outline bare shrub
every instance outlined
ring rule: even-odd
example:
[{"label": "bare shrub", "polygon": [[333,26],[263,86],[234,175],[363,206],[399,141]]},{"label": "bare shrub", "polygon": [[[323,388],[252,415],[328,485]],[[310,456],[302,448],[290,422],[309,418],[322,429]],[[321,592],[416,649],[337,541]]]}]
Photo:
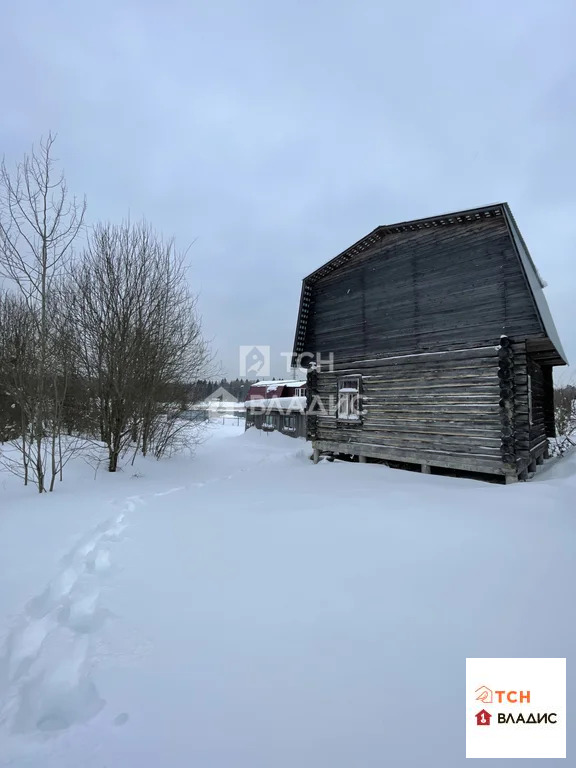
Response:
[{"label": "bare shrub", "polygon": [[568,384],[554,390],[554,400],[556,431],[557,436],[552,443],[552,452],[556,455],[563,455],[568,450],[576,445],[576,386]]},{"label": "bare shrub", "polygon": [[206,370],[211,358],[202,334],[194,296],[188,286],[183,259],[176,254],[172,242],[164,242],[146,223],[136,224],[126,223],[121,225],[99,224],[94,228],[82,260],[72,267],[64,303],[68,308],[68,325],[75,330],[74,346],[78,370],[86,387],[85,400],[93,404],[91,430],[108,446],[109,472],[117,471],[119,457],[131,446],[145,455],[152,451],[158,457],[168,452],[182,430],[176,420],[165,418],[177,407],[181,408],[183,395],[190,388],[183,385],[196,379]]}]

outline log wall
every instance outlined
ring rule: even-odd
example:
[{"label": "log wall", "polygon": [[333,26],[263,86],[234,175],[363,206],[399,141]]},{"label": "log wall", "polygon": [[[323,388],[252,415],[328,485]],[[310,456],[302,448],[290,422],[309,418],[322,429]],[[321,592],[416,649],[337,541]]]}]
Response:
[{"label": "log wall", "polygon": [[[507,464],[502,455],[502,418],[499,344],[489,346],[439,353],[430,353],[353,361],[349,363],[337,363],[333,371],[313,370],[308,373],[308,437],[321,449],[435,466],[498,474],[515,474],[515,458]],[[337,390],[339,378],[360,374],[362,413],[360,422],[347,422],[337,418]]]},{"label": "log wall", "polygon": [[[547,383],[550,367],[542,366],[527,353],[525,341],[513,344],[514,356],[514,396],[515,418],[515,436],[516,456],[518,471],[523,472],[531,465],[534,460],[546,453],[549,427],[549,413]],[[530,376],[530,387],[528,382]]]}]

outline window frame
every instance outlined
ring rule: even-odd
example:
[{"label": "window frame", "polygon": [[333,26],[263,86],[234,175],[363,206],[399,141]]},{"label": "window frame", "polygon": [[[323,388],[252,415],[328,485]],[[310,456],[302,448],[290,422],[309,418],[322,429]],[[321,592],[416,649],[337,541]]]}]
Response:
[{"label": "window frame", "polygon": [[[351,424],[362,424],[362,375],[348,375],[337,378],[337,392],[336,415],[337,420]],[[355,407],[350,407],[354,402],[355,398]]]}]

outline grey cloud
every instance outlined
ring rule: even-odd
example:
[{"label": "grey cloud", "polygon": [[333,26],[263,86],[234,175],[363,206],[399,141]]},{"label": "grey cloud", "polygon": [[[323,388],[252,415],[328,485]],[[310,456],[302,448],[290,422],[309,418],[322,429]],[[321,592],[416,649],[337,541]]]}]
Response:
[{"label": "grey cloud", "polygon": [[509,201],[540,269],[548,282],[547,296],[569,357],[576,361],[576,340],[572,308],[576,282],[573,254],[576,244],[573,136],[576,125],[574,93],[576,9],[572,2],[483,3],[481,7],[449,0],[387,4],[381,2],[282,4],[266,2],[104,2],[90,6],[55,1],[48,6],[36,1],[4,12],[4,46],[0,54],[3,101],[0,148],[9,160],[19,158],[32,141],[51,128],[59,133],[58,152],[72,189],[88,196],[89,220],[143,216],[189,251],[192,282],[199,290],[205,329],[221,353],[224,370],[235,376],[239,344],[266,343],[279,352],[291,348],[301,277],[378,225],[503,200]]}]

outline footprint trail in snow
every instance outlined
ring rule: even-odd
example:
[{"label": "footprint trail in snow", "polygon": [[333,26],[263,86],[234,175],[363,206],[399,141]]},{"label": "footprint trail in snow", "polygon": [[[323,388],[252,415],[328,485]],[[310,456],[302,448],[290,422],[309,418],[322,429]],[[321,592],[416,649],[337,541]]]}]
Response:
[{"label": "footprint trail in snow", "polygon": [[121,539],[126,526],[125,515],[135,509],[139,498],[133,496],[125,502],[120,513],[97,526],[84,536],[60,562],[60,570],[40,594],[29,601],[0,653],[0,730],[21,733],[60,731],[88,720],[98,713],[104,704],[91,678],[92,635],[104,622],[109,612],[100,604],[103,580],[113,567],[111,548]]}]

